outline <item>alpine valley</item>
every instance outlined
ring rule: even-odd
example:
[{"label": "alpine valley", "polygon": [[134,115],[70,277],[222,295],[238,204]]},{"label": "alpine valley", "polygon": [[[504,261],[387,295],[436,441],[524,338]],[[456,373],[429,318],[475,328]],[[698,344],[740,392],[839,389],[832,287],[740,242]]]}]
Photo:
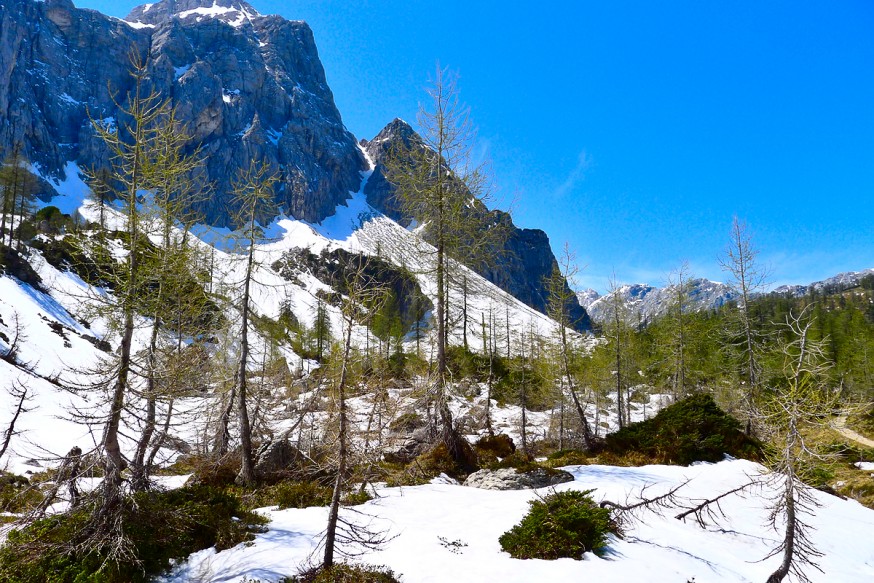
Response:
[{"label": "alpine valley", "polygon": [[167,0],[135,7],[123,21],[63,0],[0,0],[0,552],[0,580],[12,582],[516,582],[577,580],[695,582],[874,581],[874,269],[844,274],[808,285],[769,289],[744,223],[736,219],[725,261],[727,284],[694,277],[682,269],[668,286],[618,285],[607,295],[575,290],[573,258],[554,254],[544,230],[517,228],[510,214],[490,207],[488,177],[470,159],[474,141],[450,71],[440,69],[415,124],[394,118],[375,137],[354,137],[342,122],[308,23],[266,14],[242,0]]}]

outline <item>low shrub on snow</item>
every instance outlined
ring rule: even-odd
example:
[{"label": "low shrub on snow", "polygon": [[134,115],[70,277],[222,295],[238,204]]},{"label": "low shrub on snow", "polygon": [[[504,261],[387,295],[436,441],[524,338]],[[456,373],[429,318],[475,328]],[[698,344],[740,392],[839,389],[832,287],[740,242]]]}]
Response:
[{"label": "low shrub on snow", "polygon": [[563,449],[550,454],[545,463],[548,467],[560,467],[572,465],[587,465],[589,462],[589,457],[586,453],[579,450],[571,449]]},{"label": "low shrub on snow", "polygon": [[607,508],[600,508],[590,495],[593,490],[581,491],[570,490],[562,492],[554,492],[541,499],[531,500],[529,512],[522,521],[500,537],[499,542],[503,550],[515,558],[522,559],[536,558],[550,560],[561,558],[580,559],[585,552],[598,552],[605,547],[610,533],[620,535],[620,529]]}]

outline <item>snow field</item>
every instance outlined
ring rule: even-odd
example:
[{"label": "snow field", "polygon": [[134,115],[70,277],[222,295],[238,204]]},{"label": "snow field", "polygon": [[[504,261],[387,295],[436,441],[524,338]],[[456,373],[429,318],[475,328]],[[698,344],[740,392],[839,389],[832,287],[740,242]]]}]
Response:
[{"label": "snow field", "polygon": [[[408,583],[481,582],[526,583],[537,581],[683,582],[763,582],[780,562],[779,556],[761,562],[782,535],[766,527],[767,511],[763,500],[774,492],[754,487],[746,497],[732,496],[721,503],[727,517],[703,530],[691,517],[684,522],[673,518],[681,509],[639,512],[639,520],[628,525],[624,538],[612,538],[602,558],[588,552],[581,560],[517,560],[502,552],[497,539],[527,513],[528,501],[549,491],[490,491],[444,483],[434,483],[422,486],[378,489],[379,497],[357,508],[361,515],[344,508],[345,518],[383,530],[393,538],[379,551],[366,552],[355,560],[390,567]],[[238,582],[255,579],[272,582],[296,572],[315,550],[315,561],[320,558],[318,544],[327,519],[327,508],[277,510],[268,508],[261,511],[270,518],[269,531],[253,541],[216,554],[213,548],[195,554],[161,581],[168,583]],[[692,479],[678,494],[690,506],[745,483],[765,470],[757,464],[739,459],[687,467],[653,466],[626,468],[607,466],[569,466],[576,481],[558,486],[556,490],[595,488],[594,498],[622,502],[649,483],[648,496]],[[822,506],[810,521],[816,529],[812,538],[824,555],[819,562],[825,573],[808,573],[813,582],[861,583],[874,580],[874,512],[854,502],[815,492]],[[445,544],[458,541],[459,547]]]}]

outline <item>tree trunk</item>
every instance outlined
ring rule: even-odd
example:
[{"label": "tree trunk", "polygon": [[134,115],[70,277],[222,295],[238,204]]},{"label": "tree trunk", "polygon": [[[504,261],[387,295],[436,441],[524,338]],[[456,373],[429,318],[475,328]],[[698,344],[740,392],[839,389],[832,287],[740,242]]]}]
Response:
[{"label": "tree trunk", "polygon": [[326,532],[325,550],[323,565],[326,570],[333,566],[334,558],[336,533],[343,482],[346,473],[347,457],[347,441],[348,437],[345,387],[347,380],[349,360],[351,349],[351,341],[353,320],[350,316],[347,321],[347,326],[340,377],[338,384],[338,391],[340,423],[338,436],[339,444],[337,475],[335,479],[330,506],[328,524]]},{"label": "tree trunk", "polygon": [[146,399],[146,415],[144,421],[144,426],[131,465],[131,487],[133,491],[143,491],[148,489],[149,469],[145,464],[146,454],[155,430],[157,399],[155,377],[157,364],[156,360],[157,340],[159,328],[159,317],[155,315],[151,333],[148,351],[148,372],[145,395]]},{"label": "tree trunk", "polygon": [[[242,303],[242,318],[240,344],[240,357],[236,377],[236,387],[238,402],[238,416],[240,427],[241,453],[241,466],[237,481],[244,485],[251,485],[255,479],[251,429],[247,405],[247,363],[249,355],[248,330],[250,291],[250,285],[254,260],[254,236],[250,241]],[[254,210],[253,208],[251,228],[254,228]]]}]

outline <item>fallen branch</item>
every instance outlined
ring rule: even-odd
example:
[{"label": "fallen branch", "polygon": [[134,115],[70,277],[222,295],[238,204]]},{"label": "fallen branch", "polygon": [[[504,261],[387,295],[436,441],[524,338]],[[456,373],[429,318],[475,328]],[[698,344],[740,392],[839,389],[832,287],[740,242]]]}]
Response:
[{"label": "fallen branch", "polygon": [[[679,520],[683,520],[691,514],[694,514],[696,520],[700,527],[705,528],[708,522],[717,522],[720,516],[724,518],[726,517],[725,513],[718,502],[723,498],[742,491],[751,486],[758,484],[759,482],[754,480],[719,495],[713,498],[704,500],[699,504],[676,515],[675,518]],[[712,506],[715,505],[716,511]]]}]

